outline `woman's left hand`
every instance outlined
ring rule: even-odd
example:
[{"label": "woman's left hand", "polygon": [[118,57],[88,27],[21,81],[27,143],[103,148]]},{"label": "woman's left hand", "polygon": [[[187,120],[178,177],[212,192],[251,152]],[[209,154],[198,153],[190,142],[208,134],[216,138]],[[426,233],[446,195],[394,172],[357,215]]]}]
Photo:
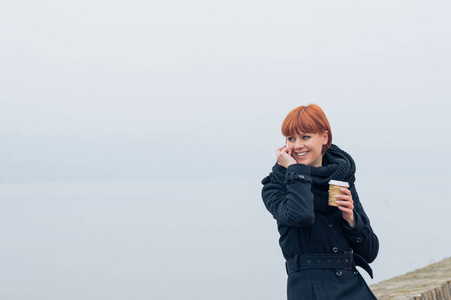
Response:
[{"label": "woman's left hand", "polygon": [[354,227],[355,226],[355,222],[353,208],[354,210],[354,204],[350,190],[343,188],[339,189],[344,193],[346,194],[342,195],[336,195],[337,200],[336,202],[339,206],[338,208],[342,211],[342,215],[345,220],[349,223],[350,227]]}]

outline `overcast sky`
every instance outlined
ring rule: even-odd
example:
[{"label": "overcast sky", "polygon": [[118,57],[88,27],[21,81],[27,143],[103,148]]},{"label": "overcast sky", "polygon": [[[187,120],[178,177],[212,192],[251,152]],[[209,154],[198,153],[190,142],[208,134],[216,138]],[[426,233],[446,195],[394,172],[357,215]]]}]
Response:
[{"label": "overcast sky", "polygon": [[274,219],[265,210],[260,197],[260,180],[269,173],[275,161],[275,149],[285,143],[280,131],[282,121],[291,109],[314,102],[322,107],[332,124],[333,142],[351,154],[356,162],[359,193],[381,242],[381,252],[374,265],[376,280],[389,278],[449,256],[451,245],[444,237],[448,233],[449,189],[451,161],[451,58],[451,2],[442,0],[359,1],[174,0],[109,0],[17,0],[4,2],[0,9],[0,238],[4,243],[1,280],[3,296],[43,299],[98,299],[101,293],[109,299],[183,299],[280,299],[284,296],[286,278]]},{"label": "overcast sky", "polygon": [[439,166],[445,162],[449,168],[449,150],[450,108],[451,42],[449,33],[451,4],[447,1],[284,1],[140,1],[57,1],[14,1],[3,5],[0,14],[0,95],[1,181],[87,181],[152,179],[191,176],[208,177],[261,176],[274,161],[274,149],[282,143],[280,124],[288,112],[299,105],[317,103],[324,109],[332,125],[334,142],[358,158],[358,164],[381,170],[387,165],[399,164],[408,174],[413,170],[412,163],[417,161],[426,173],[441,172]]}]

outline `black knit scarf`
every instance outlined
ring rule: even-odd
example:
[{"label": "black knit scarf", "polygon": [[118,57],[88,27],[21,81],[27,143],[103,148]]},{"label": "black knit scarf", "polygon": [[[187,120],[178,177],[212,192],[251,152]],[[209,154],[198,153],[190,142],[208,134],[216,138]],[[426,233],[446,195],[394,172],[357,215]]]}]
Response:
[{"label": "black knit scarf", "polygon": [[[322,212],[329,212],[336,211],[335,207],[328,206],[328,196],[329,180],[336,180],[349,182],[351,186],[354,184],[356,167],[354,162],[351,156],[333,143],[330,148],[324,154],[321,167],[311,167],[312,185],[312,191],[314,195],[314,210]],[[272,169],[273,172],[269,175],[272,181],[285,184],[285,176],[287,169],[277,164]]]}]

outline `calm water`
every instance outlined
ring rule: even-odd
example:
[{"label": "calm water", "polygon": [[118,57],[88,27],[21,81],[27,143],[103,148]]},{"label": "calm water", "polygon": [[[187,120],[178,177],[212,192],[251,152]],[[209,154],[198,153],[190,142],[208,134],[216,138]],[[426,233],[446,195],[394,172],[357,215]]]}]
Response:
[{"label": "calm water", "polygon": [[[261,203],[259,179],[208,180],[140,182],[13,184],[0,184],[0,237],[2,246],[0,260],[0,299],[244,299],[284,299],[286,279],[283,259],[277,242],[278,236],[275,222]],[[375,275],[374,281],[365,276],[369,285],[442,259],[451,255],[449,204],[450,194],[447,184],[449,178],[411,178],[385,178],[374,185],[369,178],[357,182],[358,192],[381,243],[379,258],[372,264]]]}]

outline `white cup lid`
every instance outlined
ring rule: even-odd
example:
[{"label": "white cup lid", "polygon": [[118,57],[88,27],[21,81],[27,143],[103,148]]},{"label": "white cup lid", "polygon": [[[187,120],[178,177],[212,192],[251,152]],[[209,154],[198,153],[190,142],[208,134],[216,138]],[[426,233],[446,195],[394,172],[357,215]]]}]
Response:
[{"label": "white cup lid", "polygon": [[349,183],[347,182],[339,181],[335,180],[331,180],[330,179],[329,184],[340,186],[347,187],[349,187]]}]

